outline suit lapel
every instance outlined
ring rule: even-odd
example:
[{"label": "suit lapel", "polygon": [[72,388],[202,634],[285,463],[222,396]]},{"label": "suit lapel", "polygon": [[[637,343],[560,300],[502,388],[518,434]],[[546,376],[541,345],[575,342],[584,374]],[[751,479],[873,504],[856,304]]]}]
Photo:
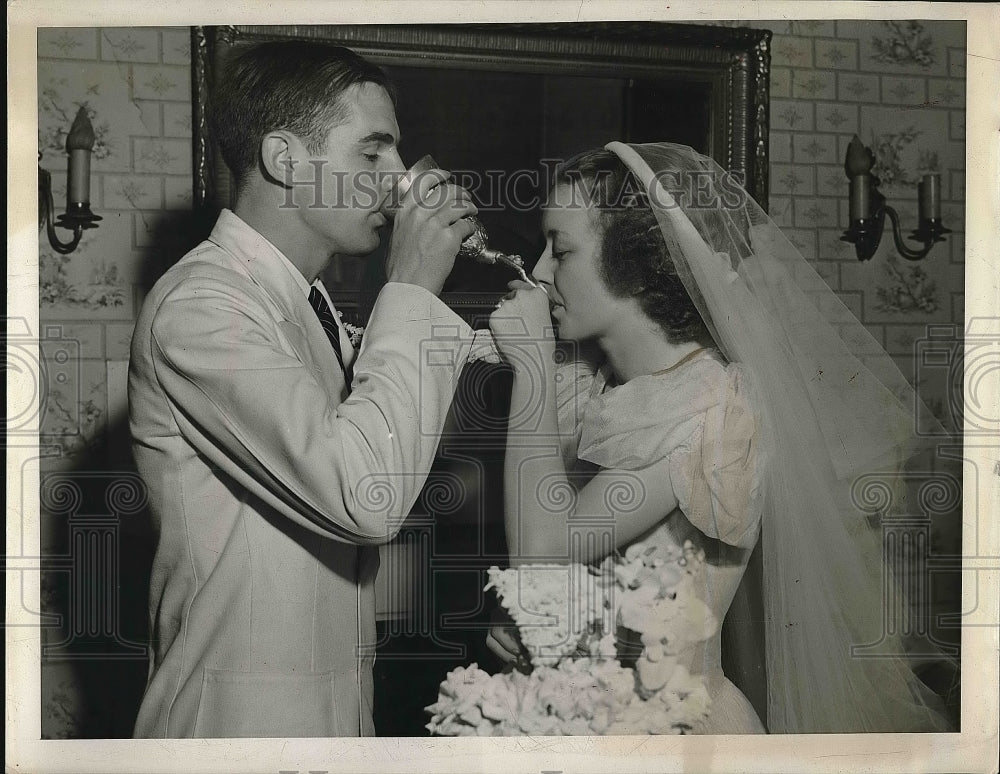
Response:
[{"label": "suit lapel", "polygon": [[[283,319],[278,325],[300,359],[315,371],[319,380],[341,401],[348,395],[345,377],[329,340],[299,283],[291,273],[291,269],[268,241],[231,212],[223,210],[209,239],[237,258],[257,285],[271,298]],[[345,347],[344,352],[346,363],[350,349]]]},{"label": "suit lapel", "polygon": [[282,320],[279,324],[280,329],[302,362],[313,369],[318,379],[333,393],[341,396],[341,400],[346,398],[346,383],[342,370],[329,341],[320,327],[319,337],[312,329],[311,325],[307,328],[289,320]]},{"label": "suit lapel", "polygon": [[299,292],[293,315],[298,319],[288,319],[282,323],[282,330],[293,328],[297,330],[300,341],[304,343],[305,352],[299,352],[300,356],[307,365],[312,365],[320,381],[342,401],[347,397],[347,386],[345,376],[331,344],[318,318],[305,297]]}]

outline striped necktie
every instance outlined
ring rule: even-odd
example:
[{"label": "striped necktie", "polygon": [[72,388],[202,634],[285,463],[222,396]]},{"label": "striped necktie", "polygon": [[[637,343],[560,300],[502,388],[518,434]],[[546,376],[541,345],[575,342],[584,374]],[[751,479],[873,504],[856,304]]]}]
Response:
[{"label": "striped necktie", "polygon": [[339,327],[327,302],[317,287],[313,286],[310,290],[308,299],[310,304],[317,316],[334,350],[349,385],[351,381],[351,377],[345,365],[342,350],[339,334]]}]

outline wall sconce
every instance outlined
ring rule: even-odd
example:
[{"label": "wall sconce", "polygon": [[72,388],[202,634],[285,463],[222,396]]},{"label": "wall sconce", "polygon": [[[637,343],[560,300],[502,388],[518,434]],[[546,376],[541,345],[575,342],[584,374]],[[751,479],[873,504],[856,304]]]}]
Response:
[{"label": "wall sconce", "polygon": [[[50,173],[39,166],[38,173],[39,195],[39,230],[45,228],[52,248],[62,254],[68,254],[77,247],[85,229],[97,228],[97,224],[102,218],[93,214],[90,209],[90,160],[96,137],[85,108],[81,105],[67,137],[66,146],[69,157],[66,212],[58,217],[57,225],[73,231],[73,239],[65,244],[57,237],[53,220],[54,211]],[[39,162],[43,155],[39,151]]]},{"label": "wall sconce", "polygon": [[854,135],[848,147],[845,162],[845,171],[850,181],[850,197],[849,208],[850,226],[840,240],[854,243],[859,261],[869,260],[877,250],[883,233],[886,213],[892,222],[895,249],[907,260],[914,261],[924,258],[936,242],[944,241],[943,235],[950,232],[941,222],[940,174],[925,174],[918,185],[919,226],[908,237],[924,244],[921,250],[912,250],[903,243],[898,214],[888,203],[878,189],[880,181],[871,171],[875,161],[873,152],[864,145],[858,136]]}]

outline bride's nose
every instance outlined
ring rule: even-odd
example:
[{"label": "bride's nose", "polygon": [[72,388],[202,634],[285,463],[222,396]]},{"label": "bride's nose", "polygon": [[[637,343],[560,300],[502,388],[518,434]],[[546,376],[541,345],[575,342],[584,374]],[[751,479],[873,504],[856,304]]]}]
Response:
[{"label": "bride's nose", "polygon": [[552,248],[548,244],[532,270],[532,277],[539,282],[549,286],[553,285],[554,277],[554,261],[552,257]]}]

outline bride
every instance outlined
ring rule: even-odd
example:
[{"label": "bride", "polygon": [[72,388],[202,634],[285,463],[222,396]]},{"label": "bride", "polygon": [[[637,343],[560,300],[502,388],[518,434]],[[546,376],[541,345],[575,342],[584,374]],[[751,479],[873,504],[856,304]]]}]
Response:
[{"label": "bride", "polygon": [[[557,170],[542,217],[546,247],[533,273],[541,288],[517,281],[489,320],[498,347],[513,367],[514,377],[505,466],[505,524],[512,565],[549,561],[593,562],[637,542],[682,545],[689,540],[705,551],[708,568],[700,595],[719,622],[727,615],[759,537],[764,556],[765,652],[744,652],[744,658],[767,664],[767,728],[773,733],[922,731],[946,729],[930,695],[910,669],[900,644],[881,631],[884,592],[879,537],[850,499],[851,483],[861,472],[893,470],[911,448],[913,391],[888,357],[737,182],[711,160],[684,146],[611,144],[568,160]],[[723,673],[719,635],[681,660],[692,673],[703,675],[713,704],[702,733],[763,733],[766,728],[745,696]],[[518,646],[501,626],[488,637],[492,650],[509,658]],[[562,342],[576,343],[578,355],[561,364],[553,328]],[[877,659],[851,649],[878,642],[883,654]]]}]

